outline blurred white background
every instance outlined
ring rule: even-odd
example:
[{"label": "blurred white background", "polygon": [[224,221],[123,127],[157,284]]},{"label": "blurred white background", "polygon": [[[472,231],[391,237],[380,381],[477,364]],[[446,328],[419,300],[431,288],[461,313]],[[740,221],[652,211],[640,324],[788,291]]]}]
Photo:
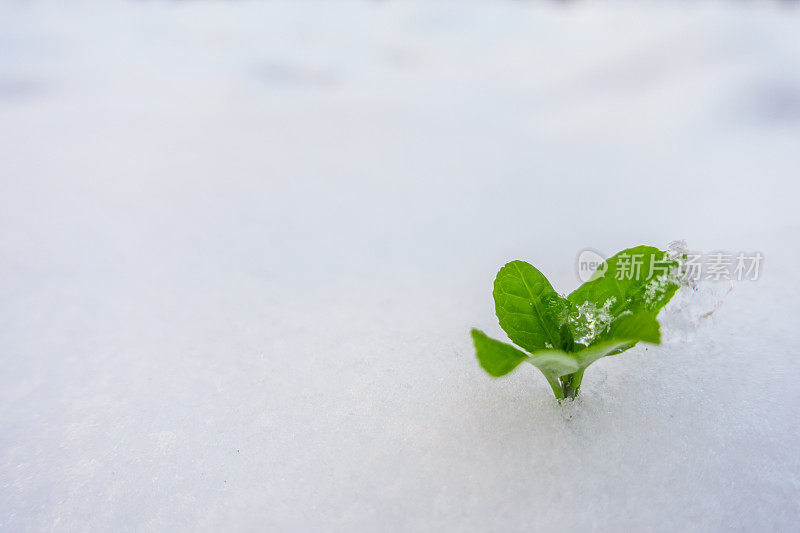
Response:
[{"label": "blurred white background", "polygon": [[[794,529],[800,518],[798,291],[796,282],[800,148],[800,13],[795,4],[764,2],[133,2],[6,2],[0,10],[0,530],[530,531],[535,530],[768,531]],[[501,339],[490,294],[494,273],[508,260],[523,259],[539,267],[562,293],[576,288],[575,256],[588,245],[610,254],[638,243],[662,246],[681,237],[697,250],[761,251],[766,256],[761,280],[738,284],[718,313],[690,338],[602,360],[587,372],[581,400],[559,407],[542,377],[531,367],[494,381],[479,369],[467,331],[474,325]]]}]

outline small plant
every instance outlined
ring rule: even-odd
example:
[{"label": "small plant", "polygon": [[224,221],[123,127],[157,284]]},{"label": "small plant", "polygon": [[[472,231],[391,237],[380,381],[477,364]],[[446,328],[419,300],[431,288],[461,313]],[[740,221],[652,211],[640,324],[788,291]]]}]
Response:
[{"label": "small plant", "polygon": [[589,280],[565,298],[559,295],[540,271],[524,261],[512,261],[501,268],[495,279],[493,295],[499,324],[511,340],[524,350],[490,338],[481,331],[474,328],[471,332],[480,365],[491,375],[497,377],[506,375],[523,362],[529,362],[543,373],[557,398],[573,398],[578,394],[585,369],[600,358],[617,354],[629,349],[641,341],[656,344],[660,344],[660,330],[657,315],[681,285],[680,264],[669,254],[654,247],[638,246],[620,252],[603,263]]}]

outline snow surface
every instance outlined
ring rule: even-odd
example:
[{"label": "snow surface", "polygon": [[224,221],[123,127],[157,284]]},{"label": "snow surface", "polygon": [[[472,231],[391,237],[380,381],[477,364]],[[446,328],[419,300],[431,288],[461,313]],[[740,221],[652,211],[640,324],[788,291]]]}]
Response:
[{"label": "snow surface", "polygon": [[[784,3],[523,3],[105,2],[33,3],[8,0],[0,6],[0,524],[1,530],[543,531],[790,531],[800,523],[800,375],[797,277],[800,185],[800,10]],[[760,251],[766,256],[761,280],[738,283],[712,318],[688,326],[679,301],[665,319],[669,342],[599,361],[587,371],[581,399],[559,406],[537,370],[529,366],[493,380],[478,367],[468,333],[473,325],[502,338],[493,310],[490,285],[499,266],[514,258],[535,263],[563,293],[578,285],[574,258],[586,246],[610,253],[640,243],[664,246],[677,237],[699,250]]]}]

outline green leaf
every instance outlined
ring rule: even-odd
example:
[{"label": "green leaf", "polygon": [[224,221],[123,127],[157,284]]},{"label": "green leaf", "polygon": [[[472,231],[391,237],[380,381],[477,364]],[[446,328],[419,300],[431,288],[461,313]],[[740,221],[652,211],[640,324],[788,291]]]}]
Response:
[{"label": "green leaf", "polygon": [[678,263],[670,258],[667,253],[650,246],[637,246],[623,251],[610,258],[600,266],[591,279],[568,296],[568,300],[575,307],[569,312],[567,322],[578,346],[589,346],[595,343],[615,340],[630,340],[629,346],[622,347],[614,353],[619,353],[633,346],[639,341],[660,343],[660,334],[656,317],[661,308],[668,302],[679,286]]},{"label": "green leaf", "polygon": [[563,376],[567,376],[579,371],[580,367],[577,361],[572,355],[560,350],[547,350],[536,353],[526,361],[538,368],[544,375],[551,387],[556,398],[564,398],[564,389],[558,379]]},{"label": "green leaf", "polygon": [[584,369],[599,359],[606,356],[614,355],[631,347],[635,344],[628,341],[608,341],[595,344],[574,354],[581,369]]},{"label": "green leaf", "polygon": [[524,353],[512,346],[490,338],[481,331],[476,329],[472,329],[471,334],[476,350],[478,360],[486,372],[495,377],[499,377],[507,374],[513,370],[522,362],[529,358],[528,354]]},{"label": "green leaf", "polygon": [[572,355],[560,350],[546,350],[539,352],[528,358],[527,362],[531,363],[544,373],[547,378],[556,378],[579,371],[580,367],[579,362]]},{"label": "green leaf", "polygon": [[678,288],[678,264],[665,252],[649,246],[636,246],[622,251],[610,258],[601,265],[590,279],[567,297],[569,301],[579,306],[589,302],[600,308],[610,302],[610,311],[613,316],[619,316],[626,311],[647,310],[655,315],[668,302]]},{"label": "green leaf", "polygon": [[513,342],[532,353],[538,350],[562,348],[564,341],[559,330],[559,316],[566,310],[567,302],[556,293],[544,275],[531,265],[522,261],[514,261],[505,265],[498,273],[494,283],[494,294],[496,312],[501,327]]},{"label": "green leaf", "polygon": [[581,368],[584,369],[597,360],[603,357],[619,354],[635,346],[637,342],[642,341],[658,344],[660,340],[659,323],[649,312],[640,312],[635,314],[625,314],[614,321],[607,332],[597,341],[590,346],[574,354],[578,361]]},{"label": "green leaf", "polygon": [[490,338],[481,331],[473,328],[471,333],[479,362],[486,372],[495,377],[499,377],[507,374],[516,368],[521,362],[526,361],[539,369],[545,376],[557,398],[563,397],[563,393],[558,381],[559,377],[573,373],[579,370],[579,365],[576,359],[569,354],[560,350],[545,350],[530,356],[510,345]]},{"label": "green leaf", "polygon": [[623,315],[614,320],[606,333],[601,336],[601,340],[614,340],[643,341],[655,344],[660,344],[660,328],[657,320],[652,313],[645,311],[640,311]]}]

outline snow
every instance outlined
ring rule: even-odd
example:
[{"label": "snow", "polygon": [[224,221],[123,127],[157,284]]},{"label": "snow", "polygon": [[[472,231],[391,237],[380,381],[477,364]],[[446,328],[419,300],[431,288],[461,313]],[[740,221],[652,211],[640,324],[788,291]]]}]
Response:
[{"label": "snow", "polygon": [[[0,530],[529,531],[533,530],[766,531],[795,529],[800,521],[800,370],[796,273],[800,151],[800,11],[783,3],[503,3],[4,2],[0,13]],[[609,253],[641,243],[663,246],[680,237],[696,250],[764,253],[762,278],[737,283],[709,319],[701,319],[684,295],[665,314],[666,343],[598,361],[586,373],[580,399],[558,406],[544,378],[531,366],[494,380],[478,367],[468,332],[474,326],[502,339],[490,298],[493,275],[506,260],[524,259],[538,266],[562,293],[577,287],[576,255],[588,246]]]}]

